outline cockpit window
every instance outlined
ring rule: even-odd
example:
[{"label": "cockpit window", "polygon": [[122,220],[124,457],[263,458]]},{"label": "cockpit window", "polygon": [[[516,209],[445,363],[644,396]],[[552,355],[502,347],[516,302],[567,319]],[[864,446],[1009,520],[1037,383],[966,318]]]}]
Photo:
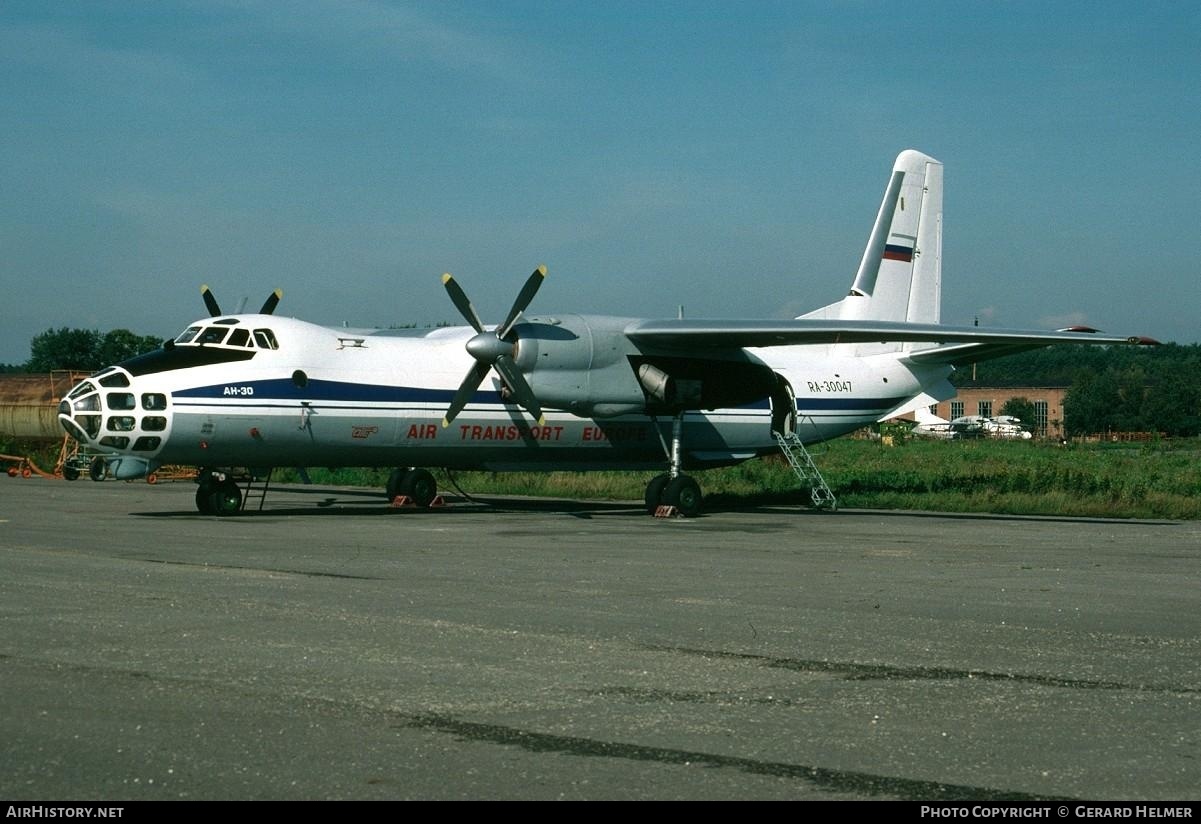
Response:
[{"label": "cockpit window", "polygon": [[207,327],[200,335],[196,342],[202,345],[209,344],[221,344],[230,330],[226,328],[214,327]]},{"label": "cockpit window", "polygon": [[230,328],[226,323],[237,323],[237,320],[224,320],[213,321],[214,325],[189,327],[175,339],[174,344],[179,345],[208,346],[219,346],[243,349],[252,349],[256,348],[273,350],[280,348],[272,329],[261,329],[251,330],[245,327]]}]

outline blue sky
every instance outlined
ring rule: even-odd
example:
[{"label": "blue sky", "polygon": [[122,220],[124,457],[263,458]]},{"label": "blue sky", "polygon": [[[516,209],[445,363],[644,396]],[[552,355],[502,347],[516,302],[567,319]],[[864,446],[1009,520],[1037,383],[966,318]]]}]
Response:
[{"label": "blue sky", "polygon": [[279,313],[329,324],[367,326],[459,320],[438,282],[443,270],[455,273],[487,321],[500,320],[526,275],[542,262],[551,274],[532,309],[650,316],[731,317],[789,317],[840,298],[848,289],[896,153],[917,147],[946,163],[943,320],[952,323],[1045,329],[1076,322],[1182,342],[1201,341],[1201,47],[1201,7],[1194,3],[524,2],[26,2],[7,0],[0,6],[0,274],[3,284],[0,362],[24,362],[31,336],[49,327],[128,328],[141,334],[172,335],[204,312],[198,287],[207,282],[229,312],[245,297],[253,309],[277,285],[286,292]]}]

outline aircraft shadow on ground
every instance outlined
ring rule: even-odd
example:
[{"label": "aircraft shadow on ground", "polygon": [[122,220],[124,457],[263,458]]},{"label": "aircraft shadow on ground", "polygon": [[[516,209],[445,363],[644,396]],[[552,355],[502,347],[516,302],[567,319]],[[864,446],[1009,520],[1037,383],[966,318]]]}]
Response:
[{"label": "aircraft shadow on ground", "polygon": [[[551,515],[559,514],[580,518],[621,516],[648,518],[640,503],[629,501],[583,501],[568,499],[446,495],[446,507],[430,509],[393,507],[379,491],[313,486],[288,489],[279,493],[275,504],[269,492],[266,507],[259,511],[255,502],[237,518],[393,516],[398,517],[456,517],[519,513]],[[833,512],[792,504],[729,501],[722,499],[707,504],[700,518],[727,514],[837,518],[865,517],[895,519],[912,518],[979,521],[1081,523],[1103,522],[1117,526],[1179,526],[1177,521],[1112,519],[1060,516],[975,513],[950,513],[903,510],[859,510],[845,509]],[[168,518],[214,518],[192,510],[131,512],[134,516]],[[310,496],[318,500],[299,502],[285,499],[293,496]]]}]

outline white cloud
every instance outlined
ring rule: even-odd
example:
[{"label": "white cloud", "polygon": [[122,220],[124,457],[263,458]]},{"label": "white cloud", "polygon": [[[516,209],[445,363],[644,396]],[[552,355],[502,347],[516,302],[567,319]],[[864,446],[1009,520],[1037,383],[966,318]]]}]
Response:
[{"label": "white cloud", "polygon": [[517,82],[529,80],[529,59],[521,56],[517,47],[501,35],[481,33],[464,24],[450,23],[429,13],[442,7],[431,5],[422,9],[371,0],[308,0],[285,4],[272,2],[234,3],[229,7],[242,12],[251,12],[262,28],[279,31],[337,47],[344,60],[350,55],[385,58],[402,62],[427,61],[448,69],[464,71],[481,71],[498,79]]},{"label": "white cloud", "polygon": [[51,77],[61,77],[71,86],[82,91],[103,94],[105,98],[135,101],[140,105],[157,104],[176,105],[183,90],[190,94],[212,90],[210,83],[204,74],[185,62],[152,47],[122,47],[102,44],[84,30],[66,26],[50,26],[39,24],[13,24],[0,27],[0,52],[4,62],[32,68]]}]

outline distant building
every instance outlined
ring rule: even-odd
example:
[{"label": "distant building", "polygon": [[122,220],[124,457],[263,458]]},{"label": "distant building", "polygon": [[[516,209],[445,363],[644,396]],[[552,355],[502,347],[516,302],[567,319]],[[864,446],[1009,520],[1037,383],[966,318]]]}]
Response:
[{"label": "distant building", "polygon": [[987,417],[993,417],[1002,414],[1002,409],[1009,399],[1024,398],[1033,404],[1035,410],[1034,419],[1022,421],[1036,437],[1058,439],[1064,437],[1063,402],[1068,387],[1060,385],[1032,386],[1007,386],[1003,387],[968,384],[959,387],[955,398],[930,406],[931,413],[948,420],[966,416],[981,415]]}]

